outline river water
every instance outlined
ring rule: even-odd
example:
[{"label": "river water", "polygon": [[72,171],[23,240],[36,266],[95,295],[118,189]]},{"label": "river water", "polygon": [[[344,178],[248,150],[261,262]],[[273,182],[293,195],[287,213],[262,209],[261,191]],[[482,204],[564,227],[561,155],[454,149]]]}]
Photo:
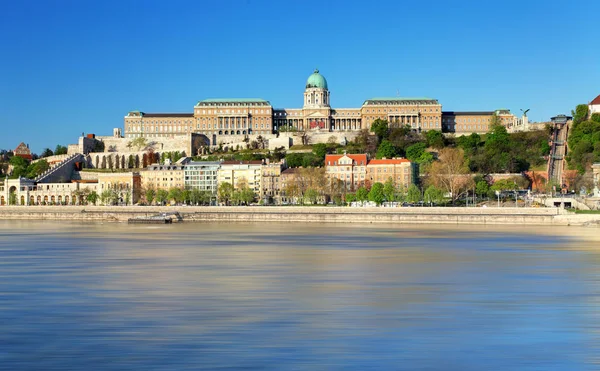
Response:
[{"label": "river water", "polygon": [[597,229],[512,227],[304,224],[300,223],[175,224],[163,226],[87,223],[0,221],[0,370],[494,370],[599,370],[600,364],[600,246]]}]

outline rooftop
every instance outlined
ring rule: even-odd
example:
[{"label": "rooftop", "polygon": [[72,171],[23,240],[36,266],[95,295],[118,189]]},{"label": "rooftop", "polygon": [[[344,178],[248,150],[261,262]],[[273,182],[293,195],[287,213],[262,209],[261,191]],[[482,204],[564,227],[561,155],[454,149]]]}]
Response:
[{"label": "rooftop", "polygon": [[325,156],[325,162],[327,165],[328,161],[336,161],[345,156],[350,158],[357,163],[360,164],[366,165],[367,161],[367,155],[365,154],[347,154],[335,155],[329,154]]},{"label": "rooftop", "polygon": [[404,158],[400,159],[399,158],[395,158],[393,159],[374,159],[369,161],[367,165],[388,165],[395,164],[410,163],[410,160]]},{"label": "rooftop", "polygon": [[270,104],[268,101],[260,98],[210,98],[212,99],[207,99],[199,101],[197,105],[199,105],[202,103],[253,103]]},{"label": "rooftop", "polygon": [[365,100],[364,105],[369,104],[373,104],[381,102],[391,102],[395,103],[404,102],[414,102],[412,103],[420,102],[424,102],[438,104],[437,99],[426,97],[375,97]]},{"label": "rooftop", "polygon": [[599,95],[589,103],[591,104],[589,105],[600,105],[600,95]]},{"label": "rooftop", "polygon": [[264,163],[260,160],[243,161],[231,160],[227,160],[220,163],[223,165],[261,165]]},{"label": "rooftop", "polygon": [[192,113],[143,113],[144,112],[141,113],[143,117],[153,118],[153,117],[157,118],[172,117],[192,117],[195,115]]},{"label": "rooftop", "polygon": [[490,116],[494,114],[494,111],[444,111],[443,110],[442,115],[453,115],[457,116],[462,115],[467,115],[472,116],[483,115]]}]

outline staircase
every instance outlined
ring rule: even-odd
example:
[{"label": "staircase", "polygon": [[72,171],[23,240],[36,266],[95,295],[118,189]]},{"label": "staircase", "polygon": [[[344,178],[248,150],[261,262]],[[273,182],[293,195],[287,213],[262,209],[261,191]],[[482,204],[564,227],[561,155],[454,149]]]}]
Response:
[{"label": "staircase", "polygon": [[565,163],[564,159],[566,154],[566,143],[568,132],[568,124],[557,123],[554,127],[551,150],[548,162],[548,179],[561,186],[564,184],[563,177],[564,163]]},{"label": "staircase", "polygon": [[75,162],[81,162],[84,160],[84,156],[78,153],[72,155],[68,157],[64,160],[56,165],[50,168],[46,171],[33,180],[37,183],[55,183],[66,182],[70,180],[74,168]]}]

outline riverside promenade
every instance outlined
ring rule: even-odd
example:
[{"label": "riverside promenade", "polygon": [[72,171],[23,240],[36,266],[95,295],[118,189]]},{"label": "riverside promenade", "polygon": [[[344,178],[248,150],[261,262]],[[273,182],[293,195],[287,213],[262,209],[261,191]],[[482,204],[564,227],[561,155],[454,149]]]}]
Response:
[{"label": "riverside promenade", "polygon": [[232,207],[156,206],[1,206],[0,211],[0,220],[61,220],[84,221],[125,222],[130,218],[145,217],[166,213],[173,216],[173,222],[304,222],[327,223],[390,223],[413,224],[448,224],[549,225],[600,226],[600,215],[579,215],[557,208],[505,208],[427,207],[394,208],[372,207],[361,208],[322,206],[264,206]]}]

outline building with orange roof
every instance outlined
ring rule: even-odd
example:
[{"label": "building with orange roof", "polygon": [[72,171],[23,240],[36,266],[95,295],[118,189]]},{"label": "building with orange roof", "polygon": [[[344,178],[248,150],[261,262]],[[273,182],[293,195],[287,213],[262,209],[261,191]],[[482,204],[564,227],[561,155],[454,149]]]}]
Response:
[{"label": "building with orange roof", "polygon": [[23,142],[21,142],[16,148],[13,152],[15,156],[17,156],[23,158],[27,160],[31,160],[32,159],[32,155],[28,145],[27,145]]},{"label": "building with orange roof", "polygon": [[366,184],[367,178],[367,170],[366,170],[368,159],[366,154],[345,154],[341,155],[326,155],[325,162],[326,173],[330,180],[337,179],[342,182],[343,182],[347,190],[353,191]]},{"label": "building with orange roof", "polygon": [[367,180],[371,185],[377,182],[384,183],[390,179],[391,179],[397,188],[401,187],[406,189],[415,182],[415,176],[416,174],[415,167],[410,160],[403,158],[396,158],[388,159],[384,158],[382,159],[377,159],[369,160],[367,164]]}]

